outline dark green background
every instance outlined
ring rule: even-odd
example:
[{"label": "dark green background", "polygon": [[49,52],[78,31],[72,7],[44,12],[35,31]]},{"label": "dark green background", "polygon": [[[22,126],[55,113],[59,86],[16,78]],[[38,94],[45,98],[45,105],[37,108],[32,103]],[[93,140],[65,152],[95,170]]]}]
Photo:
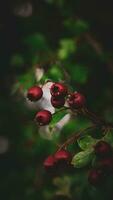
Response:
[{"label": "dark green background", "polygon": [[[112,2],[109,0],[105,2],[101,1],[83,1],[73,0],[53,1],[53,3],[48,3],[43,0],[37,0],[31,1],[33,8],[33,14],[29,17],[23,17],[14,14],[13,9],[21,1],[7,1],[5,0],[0,2],[0,135],[9,139],[10,147],[8,151],[4,154],[0,154],[0,200],[15,200],[56,199],[60,199],[60,197],[55,197],[56,188],[52,183],[53,177],[50,177],[44,172],[42,164],[44,159],[49,153],[54,151],[55,148],[51,141],[47,141],[39,136],[33,121],[32,121],[34,114],[27,109],[24,104],[23,99],[19,97],[18,92],[12,96],[12,87],[14,87],[16,80],[21,80],[24,88],[26,84],[23,79],[23,75],[26,75],[33,64],[33,60],[37,49],[32,40],[30,45],[28,36],[30,36],[38,33],[45,38],[46,42],[42,42],[38,41],[39,51],[43,51],[43,56],[39,57],[40,64],[44,60],[45,64],[43,66],[46,70],[53,67],[48,64],[47,51],[54,52],[59,48],[59,43],[62,39],[67,38],[72,39],[74,36],[76,39],[80,38],[80,43],[76,48],[75,53],[63,60],[64,67],[72,78],[70,82],[71,87],[79,90],[84,93],[87,99],[89,107],[96,112],[103,116],[109,121],[113,121],[112,114],[113,116],[113,42],[113,15]],[[67,174],[73,184],[71,189],[72,193],[72,199],[100,199],[108,199],[112,199],[112,184],[109,179],[108,182],[106,192],[104,194],[104,187],[96,190],[87,184],[83,187],[82,182],[84,175],[83,169],[77,175],[75,170],[71,170],[65,174]],[[74,19],[79,18],[89,25],[89,28],[85,30],[81,30],[79,26],[75,31],[73,27],[70,23],[69,29],[64,26],[64,21],[70,19]],[[91,45],[81,37],[87,32],[102,46],[102,53],[99,55]],[[28,138],[27,133],[31,126],[32,127],[30,133],[32,138],[32,132],[36,132],[36,142],[31,149],[24,147],[24,143]],[[11,58],[17,54],[21,55],[24,60],[24,64],[11,65]],[[57,75],[52,75],[48,73],[47,76],[54,79],[58,79]],[[82,127],[82,122],[78,119],[78,126]],[[30,86],[32,75],[29,75]],[[68,197],[61,197],[63,199],[68,199]],[[73,129],[71,124],[69,130]],[[78,186],[78,190],[76,191],[76,186]],[[25,40],[28,41],[26,46]],[[62,2],[61,6],[58,2]],[[77,179],[78,176],[78,182],[75,183]]]}]

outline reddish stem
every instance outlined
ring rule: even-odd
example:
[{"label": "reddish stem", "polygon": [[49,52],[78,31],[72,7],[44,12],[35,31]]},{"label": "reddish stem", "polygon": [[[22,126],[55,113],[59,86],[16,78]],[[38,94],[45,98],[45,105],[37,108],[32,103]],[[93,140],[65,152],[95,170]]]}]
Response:
[{"label": "reddish stem", "polygon": [[79,131],[80,132],[75,133],[62,144],[58,150],[58,151],[62,149],[65,149],[68,145],[73,143],[77,141],[77,139],[81,137],[81,135],[82,137],[85,132],[90,130],[96,127],[96,125],[92,125],[94,126],[91,126]]}]

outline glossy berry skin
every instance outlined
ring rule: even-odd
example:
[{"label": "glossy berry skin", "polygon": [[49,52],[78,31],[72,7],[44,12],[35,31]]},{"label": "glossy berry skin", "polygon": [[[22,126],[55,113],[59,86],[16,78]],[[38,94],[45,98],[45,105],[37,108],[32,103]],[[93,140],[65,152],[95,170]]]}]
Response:
[{"label": "glossy berry skin", "polygon": [[50,111],[46,110],[41,110],[43,111],[39,111],[36,115],[35,118],[36,122],[39,122],[37,123],[41,126],[46,125],[48,125],[52,119],[52,115]]},{"label": "glossy berry skin", "polygon": [[29,89],[27,93],[27,97],[29,100],[34,102],[40,100],[38,99],[42,99],[41,98],[43,94],[43,93],[42,89],[38,86],[34,86],[30,88]]},{"label": "glossy berry skin", "polygon": [[59,150],[61,151],[57,151],[54,156],[54,157],[56,161],[56,162],[63,161],[69,162],[71,160],[71,156],[70,152],[69,152],[65,150]]},{"label": "glossy berry skin", "polygon": [[55,97],[51,97],[51,102],[52,106],[56,108],[60,108],[64,106],[65,102],[65,99],[63,97],[61,98],[56,97],[58,98]]},{"label": "glossy berry skin", "polygon": [[50,91],[51,95],[54,97],[65,97],[66,96],[68,91],[67,92],[67,87],[61,83],[55,83],[51,86]]},{"label": "glossy berry skin", "polygon": [[109,158],[104,158],[98,161],[97,166],[101,169],[106,173],[110,173],[113,172],[113,158],[111,157],[107,157]]},{"label": "glossy berry skin", "polygon": [[96,155],[102,157],[108,156],[112,154],[112,148],[111,147],[107,142],[103,141],[100,141],[95,145],[94,150]]},{"label": "glossy berry skin", "polygon": [[69,98],[68,99],[68,103],[70,107],[75,109],[82,108],[85,104],[86,100],[84,96],[81,94],[77,92],[70,94]]},{"label": "glossy berry skin", "polygon": [[53,168],[55,163],[55,160],[53,155],[49,155],[51,156],[48,156],[45,160],[43,164],[46,170]]},{"label": "glossy berry skin", "polygon": [[97,186],[102,183],[104,176],[103,172],[99,169],[91,169],[88,176],[88,180],[91,185],[96,186]]}]

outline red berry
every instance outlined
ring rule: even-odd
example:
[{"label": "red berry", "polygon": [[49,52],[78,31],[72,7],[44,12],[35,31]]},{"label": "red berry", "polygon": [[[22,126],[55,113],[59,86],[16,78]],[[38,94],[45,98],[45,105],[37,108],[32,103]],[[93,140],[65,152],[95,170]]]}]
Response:
[{"label": "red berry", "polygon": [[100,184],[101,183],[102,183],[104,176],[103,172],[99,169],[93,169],[89,172],[88,179],[88,180],[91,185],[96,186]]},{"label": "red berry", "polygon": [[43,111],[40,111],[37,113],[35,119],[37,123],[38,121],[39,125],[43,125],[41,126],[49,124],[52,119],[52,115],[50,111],[46,110],[41,110]]},{"label": "red berry", "polygon": [[29,89],[27,93],[27,98],[31,101],[36,101],[40,99],[41,99],[41,98],[43,94],[43,93],[42,89],[38,86],[34,86],[30,88]]},{"label": "red berry", "polygon": [[112,150],[111,146],[106,142],[104,141],[100,141],[94,146],[94,150],[97,156],[104,156],[102,157],[106,156],[111,155],[112,151]]},{"label": "red berry", "polygon": [[50,91],[51,95],[55,97],[59,97],[63,96],[63,97],[67,95],[67,87],[61,83],[55,83],[51,86]]},{"label": "red berry", "polygon": [[56,108],[60,108],[60,107],[64,106],[65,102],[65,100],[62,96],[62,98],[57,98],[59,97],[55,98],[57,97],[51,97],[51,102],[52,106]]},{"label": "red berry", "polygon": [[76,109],[78,108],[82,108],[84,105],[86,101],[84,96],[81,94],[77,92],[76,92],[74,93],[73,93],[69,96],[68,101],[69,106]]},{"label": "red berry", "polygon": [[64,161],[69,162],[71,158],[71,156],[70,152],[69,152],[65,150],[59,150],[61,151],[57,151],[54,156],[54,157],[57,163],[59,161]]},{"label": "red berry", "polygon": [[108,173],[113,172],[113,158],[109,157],[107,158],[106,158],[99,160],[97,164],[100,169],[101,169],[106,173]]},{"label": "red berry", "polygon": [[45,169],[50,169],[54,166],[55,162],[54,156],[52,155],[49,156],[45,159],[44,164]]}]

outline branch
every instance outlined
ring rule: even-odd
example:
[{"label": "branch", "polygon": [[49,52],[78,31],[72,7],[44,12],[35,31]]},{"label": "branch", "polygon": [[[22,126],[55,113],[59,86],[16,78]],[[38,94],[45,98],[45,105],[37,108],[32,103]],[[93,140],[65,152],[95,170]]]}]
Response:
[{"label": "branch", "polygon": [[82,130],[80,130],[80,131],[75,133],[69,138],[59,147],[58,151],[62,150],[60,149],[65,149],[68,145],[73,143],[77,141],[77,139],[81,137],[83,135],[84,135],[85,132],[90,130],[96,127],[96,125],[94,125],[89,127],[88,127]]}]

